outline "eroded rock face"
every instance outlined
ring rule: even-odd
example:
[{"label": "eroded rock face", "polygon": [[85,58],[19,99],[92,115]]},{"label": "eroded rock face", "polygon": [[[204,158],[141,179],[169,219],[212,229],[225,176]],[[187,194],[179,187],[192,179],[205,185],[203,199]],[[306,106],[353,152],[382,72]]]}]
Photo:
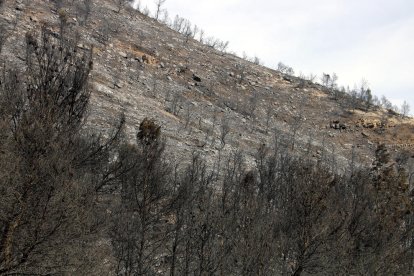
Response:
[{"label": "eroded rock face", "polygon": [[388,128],[393,126],[388,123],[379,119],[366,119],[362,118],[357,121],[356,121],[355,125],[358,127],[366,128],[370,129],[379,128]]}]

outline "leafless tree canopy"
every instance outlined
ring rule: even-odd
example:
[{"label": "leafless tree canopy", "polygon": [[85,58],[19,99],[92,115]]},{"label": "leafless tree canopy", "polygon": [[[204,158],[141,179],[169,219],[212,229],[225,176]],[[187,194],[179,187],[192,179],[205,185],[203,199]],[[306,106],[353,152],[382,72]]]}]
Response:
[{"label": "leafless tree canopy", "polygon": [[96,215],[97,210],[94,205],[97,188],[102,186],[107,165],[108,143],[100,143],[98,138],[82,136],[80,132],[85,119],[90,95],[87,82],[89,73],[92,67],[91,52],[82,52],[67,40],[59,40],[53,37],[45,27],[40,34],[30,33],[26,35],[26,71],[21,72],[13,68],[3,68],[0,90],[1,130],[0,188],[2,192],[0,224],[0,274],[27,273],[58,273],[78,267],[87,271],[87,265],[83,260],[90,242],[94,241],[100,221]]},{"label": "leafless tree canopy", "polygon": [[408,115],[410,111],[410,105],[406,102],[408,101],[404,101],[401,107],[401,112],[403,116],[408,116]]},{"label": "leafless tree canopy", "polygon": [[163,11],[162,7],[166,1],[167,0],[156,0],[155,3],[156,6],[155,17],[156,20],[159,20],[160,16]]}]

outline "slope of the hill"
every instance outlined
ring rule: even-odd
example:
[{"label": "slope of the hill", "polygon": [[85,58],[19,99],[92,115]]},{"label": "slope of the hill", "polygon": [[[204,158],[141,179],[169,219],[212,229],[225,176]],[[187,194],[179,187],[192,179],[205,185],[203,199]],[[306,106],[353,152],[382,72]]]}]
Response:
[{"label": "slope of the hill", "polygon": [[6,1],[1,12],[1,19],[9,35],[0,56],[9,62],[21,63],[24,58],[24,36],[27,31],[38,31],[44,23],[58,35],[62,29],[68,33],[77,32],[80,38],[79,48],[93,47],[94,68],[91,77],[92,99],[89,122],[92,126],[104,131],[110,128],[121,112],[125,113],[127,122],[127,134],[133,137],[140,121],[146,117],[154,118],[161,126],[170,148],[180,148],[178,159],[184,159],[194,151],[200,151],[211,160],[239,149],[253,155],[262,144],[273,145],[276,141],[286,143],[297,152],[311,150],[316,160],[322,158],[344,167],[353,153],[357,153],[360,163],[370,164],[377,143],[384,143],[397,152],[413,150],[414,138],[414,125],[412,119],[403,119],[384,110],[369,111],[353,110],[348,106],[349,96],[335,97],[320,85],[298,79],[225,53],[221,53],[194,40],[187,41],[182,35],[126,6],[119,10],[115,1],[93,1],[88,17],[77,1],[68,1],[59,8],[57,1]]}]

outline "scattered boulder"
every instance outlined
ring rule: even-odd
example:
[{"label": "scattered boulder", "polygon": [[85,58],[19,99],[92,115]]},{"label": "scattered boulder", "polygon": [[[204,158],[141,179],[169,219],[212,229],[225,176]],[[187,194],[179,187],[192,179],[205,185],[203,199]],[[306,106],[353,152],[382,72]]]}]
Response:
[{"label": "scattered boulder", "polygon": [[344,123],[341,123],[339,120],[335,120],[330,123],[330,128],[338,130],[345,130],[349,127]]},{"label": "scattered boulder", "polygon": [[374,123],[370,122],[368,122],[365,127],[368,128],[374,128],[375,127]]},{"label": "scattered boulder", "polygon": [[194,74],[193,73],[192,79],[197,82],[201,82],[202,81],[200,77]]},{"label": "scattered boulder", "polygon": [[170,51],[171,51],[175,48],[173,44],[169,43],[166,44],[167,47],[166,48]]},{"label": "scattered boulder", "polygon": [[176,72],[182,74],[186,72],[188,68],[185,66],[181,64],[180,64],[176,70]]},{"label": "scattered boulder", "polygon": [[399,115],[398,114],[398,113],[391,109],[387,109],[388,114],[395,116]]},{"label": "scattered boulder", "polygon": [[142,56],[142,61],[146,63],[149,63],[149,59],[145,54],[143,55]]},{"label": "scattered boulder", "polygon": [[24,4],[18,4],[17,6],[16,4],[15,10],[19,11],[23,11],[24,9]]},{"label": "scattered boulder", "polygon": [[31,19],[29,20],[35,23],[39,22],[38,18],[32,15],[32,17],[31,15],[29,19]]}]

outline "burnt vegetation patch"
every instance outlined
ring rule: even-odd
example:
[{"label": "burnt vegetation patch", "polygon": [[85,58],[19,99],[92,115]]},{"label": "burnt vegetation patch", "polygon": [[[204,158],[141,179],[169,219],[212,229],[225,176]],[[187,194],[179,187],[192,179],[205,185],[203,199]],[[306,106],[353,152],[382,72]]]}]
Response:
[{"label": "burnt vegetation patch", "polygon": [[120,275],[196,275],[353,274],[409,274],[413,272],[412,255],[413,203],[408,174],[400,161],[393,161],[384,145],[377,148],[374,165],[366,168],[357,167],[351,162],[346,175],[334,174],[325,163],[313,163],[309,155],[295,156],[290,153],[290,145],[276,142],[269,146],[264,145],[256,152],[254,168],[246,169],[243,152],[236,152],[224,160],[217,160],[212,167],[195,152],[190,162],[180,168],[164,154],[166,145],[156,121],[146,118],[140,123],[135,144],[122,139],[124,116],[113,127],[112,135],[104,139],[96,133],[92,135],[82,130],[89,101],[88,78],[92,65],[91,51],[80,51],[68,39],[54,38],[45,27],[40,34],[28,33],[26,37],[26,69],[23,73],[9,66],[3,67],[0,91],[1,128],[0,179],[1,200],[0,239],[0,274],[59,274],[70,271],[76,274],[88,274],[96,271],[102,259],[96,244],[108,237],[109,241],[106,258],[113,260],[106,273]]},{"label": "burnt vegetation patch", "polygon": [[[228,110],[236,110],[254,125],[259,125],[261,116],[266,117],[266,130],[243,125],[243,131],[235,137],[241,140],[259,130],[266,134],[277,115],[270,103],[264,111],[261,97],[271,89],[243,90],[250,83],[259,84],[244,73],[250,69],[238,66],[234,73],[221,70],[223,84],[235,83],[241,87],[238,96],[246,94],[246,102],[227,101],[222,109],[215,107],[211,120],[203,120],[203,114],[194,114],[198,104],[173,91],[168,91],[169,112],[174,115],[182,115],[185,123],[180,131],[191,133],[193,125],[205,130],[205,138],[194,142],[201,149],[217,143],[220,153],[217,158],[207,158],[202,150],[193,150],[188,161],[171,158],[183,148],[169,144],[164,131],[171,126],[154,116],[131,122],[127,114],[120,113],[105,131],[99,131],[88,125],[88,116],[93,110],[90,77],[96,72],[93,49],[67,26],[69,18],[63,9],[62,1],[53,1],[60,23],[58,32],[45,24],[39,32],[27,32],[23,41],[25,53],[19,59],[23,64],[4,62],[0,69],[0,275],[346,275],[412,275],[414,271],[414,213],[413,192],[414,174],[409,170],[410,152],[392,154],[389,146],[380,143],[374,147],[372,164],[362,166],[354,149],[347,165],[340,169],[334,154],[329,155],[323,147],[316,162],[311,143],[302,151],[294,151],[303,146],[298,142],[307,114],[301,111],[289,118],[290,135],[275,131],[272,142],[263,142],[249,155],[242,146],[233,148],[230,154],[220,155],[232,143],[235,117]],[[175,67],[174,71],[201,85],[189,85],[192,90],[189,94],[204,97],[195,87],[206,87],[217,95],[221,93],[205,71],[188,69],[187,64]],[[76,1],[80,26],[92,26],[94,1]],[[190,43],[195,32],[184,19],[176,18],[174,25],[185,35],[185,44]],[[332,120],[327,128],[341,133],[350,130],[351,124],[342,118]],[[101,44],[109,44],[113,33],[111,23],[100,22],[97,31],[103,33]],[[290,67],[279,64],[285,82],[295,84],[298,80]],[[349,109],[371,109],[368,90],[364,90],[365,99]],[[364,130],[385,128],[380,120],[375,124],[362,120],[357,122]],[[122,13],[126,1],[112,1],[114,14]],[[154,76],[151,100],[156,99],[158,88],[165,89]],[[330,97],[347,102],[350,98],[327,88]],[[132,47],[131,52],[150,54],[147,46]],[[137,128],[133,139],[128,139],[127,123]],[[0,32],[0,43],[7,43],[11,32]],[[316,84],[307,81],[298,85],[297,89],[309,89]],[[326,87],[334,87],[333,76],[326,75]],[[163,0],[158,2],[156,19],[160,20]],[[137,58],[127,54],[120,57],[123,61]],[[208,42],[216,47],[221,43],[212,39]],[[151,98],[142,96],[144,106]],[[157,55],[154,49],[149,57]],[[228,45],[222,43],[223,52]]]}]

